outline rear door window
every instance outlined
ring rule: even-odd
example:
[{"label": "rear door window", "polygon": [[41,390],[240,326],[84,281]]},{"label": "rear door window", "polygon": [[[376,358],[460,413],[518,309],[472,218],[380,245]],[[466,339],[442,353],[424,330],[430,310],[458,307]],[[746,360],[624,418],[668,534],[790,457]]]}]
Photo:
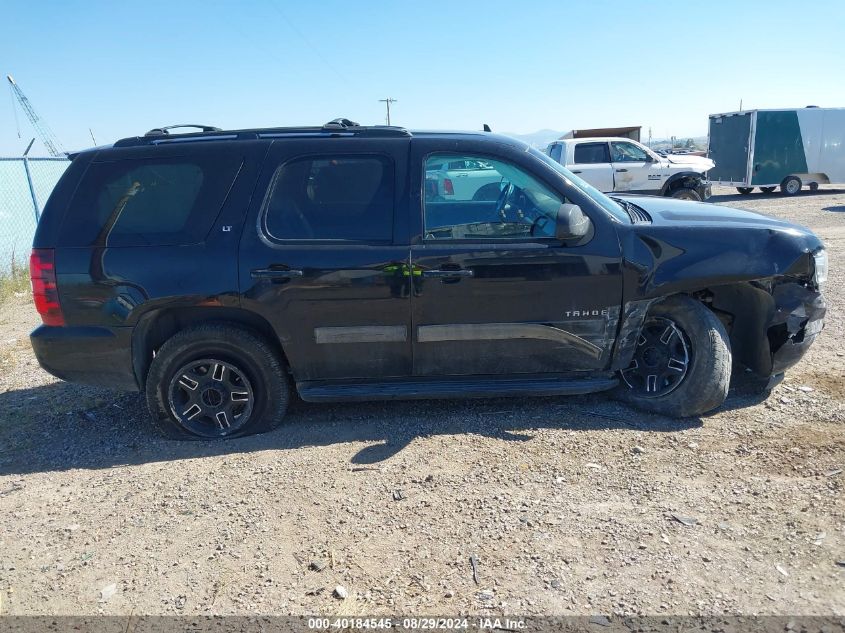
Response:
[{"label": "rear door window", "polygon": [[575,164],[587,164],[610,163],[610,157],[607,142],[599,142],[597,143],[580,143],[575,146],[574,157]]},{"label": "rear door window", "polygon": [[147,246],[195,244],[203,241],[218,215],[241,164],[240,156],[208,156],[137,159],[92,163],[83,177],[65,217],[59,246]]},{"label": "rear door window", "polygon": [[265,234],[277,240],[334,240],[364,242],[392,242],[394,197],[394,162],[386,156],[376,155],[357,156],[349,155],[304,157],[291,160],[280,166],[274,176],[263,210]]}]

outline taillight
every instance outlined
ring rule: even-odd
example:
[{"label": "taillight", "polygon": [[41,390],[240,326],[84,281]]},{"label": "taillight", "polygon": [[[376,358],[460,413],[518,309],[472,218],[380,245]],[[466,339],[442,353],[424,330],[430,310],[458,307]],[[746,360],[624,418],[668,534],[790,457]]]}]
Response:
[{"label": "taillight", "polygon": [[32,249],[30,261],[30,275],[35,306],[45,325],[54,326],[61,326],[65,325],[58,294],[54,255],[53,249]]},{"label": "taillight", "polygon": [[448,178],[444,178],[444,195],[454,195],[454,190],[452,180]]}]

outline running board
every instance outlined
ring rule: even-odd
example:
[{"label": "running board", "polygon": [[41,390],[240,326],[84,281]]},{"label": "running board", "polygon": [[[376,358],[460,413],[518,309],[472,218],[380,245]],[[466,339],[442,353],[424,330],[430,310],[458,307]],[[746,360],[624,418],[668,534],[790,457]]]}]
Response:
[{"label": "running board", "polygon": [[526,396],[551,396],[584,394],[610,390],[619,384],[618,378],[604,377],[579,379],[567,378],[516,378],[478,377],[454,379],[433,379],[427,380],[418,378],[381,382],[348,382],[306,381],[297,383],[297,389],[302,399],[308,402],[333,402],[405,399],[467,398],[484,398]]}]

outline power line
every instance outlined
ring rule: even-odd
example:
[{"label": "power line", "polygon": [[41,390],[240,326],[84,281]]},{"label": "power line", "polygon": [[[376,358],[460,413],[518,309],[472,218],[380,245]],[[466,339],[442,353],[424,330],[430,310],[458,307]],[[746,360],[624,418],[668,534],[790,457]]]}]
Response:
[{"label": "power line", "polygon": [[324,65],[343,81],[348,84],[349,80],[342,74],[339,71],[336,67],[332,65],[320,51],[288,17],[276,3],[271,1],[270,6],[279,14],[289,27],[319,59]]},{"label": "power line", "polygon": [[379,99],[379,102],[382,102],[386,104],[386,116],[387,126],[391,125],[390,112],[390,107],[391,103],[397,102],[399,100],[388,97],[384,99]]}]

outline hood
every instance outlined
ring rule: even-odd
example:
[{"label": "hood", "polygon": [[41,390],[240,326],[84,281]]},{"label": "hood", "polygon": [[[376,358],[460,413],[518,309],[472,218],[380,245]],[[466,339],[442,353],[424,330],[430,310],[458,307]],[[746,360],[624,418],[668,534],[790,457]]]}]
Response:
[{"label": "hood", "polygon": [[808,254],[823,247],[821,240],[807,228],[750,211],[718,205],[647,196],[624,196],[625,200],[642,208],[651,216],[652,222],[635,223],[620,234],[625,260],[641,273],[637,292],[644,297],[654,297],[738,282],[758,280],[790,274],[806,275],[812,265]]},{"label": "hood", "polygon": [[730,230],[738,228],[749,229],[767,229],[797,236],[811,236],[817,240],[815,234],[805,227],[748,210],[708,203],[685,201],[667,197],[649,196],[617,196],[644,209],[652,217],[652,225],[656,227],[719,228]]},{"label": "hood", "polygon": [[674,166],[686,166],[693,170],[702,171],[706,171],[713,168],[715,166],[715,162],[709,158],[692,155],[675,155],[669,154],[666,158],[667,161]]}]

